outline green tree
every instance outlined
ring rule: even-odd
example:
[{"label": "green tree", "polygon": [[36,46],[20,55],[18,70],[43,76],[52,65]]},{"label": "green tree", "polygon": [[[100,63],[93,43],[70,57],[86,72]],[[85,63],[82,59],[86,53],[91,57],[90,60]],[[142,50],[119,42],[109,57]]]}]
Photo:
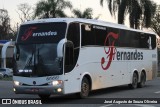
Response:
[{"label": "green tree", "polygon": [[62,0],[43,0],[39,2],[38,2],[36,6],[35,12],[35,16],[39,17],[40,18],[51,18],[62,17],[66,17],[66,14],[64,13],[64,9],[69,8],[70,8],[71,10],[72,6],[71,2]]},{"label": "green tree", "polygon": [[17,6],[18,10],[17,12],[19,16],[19,18],[21,21],[21,23],[24,23],[25,21],[32,20],[34,19],[33,14],[33,7],[27,3],[22,3]]},{"label": "green tree", "polygon": [[151,28],[154,32],[158,34],[159,37],[160,35],[160,6],[157,6],[157,9],[155,14],[153,18],[152,19],[151,24]]},{"label": "green tree", "polygon": [[0,39],[6,39],[7,35],[9,34],[10,28],[10,19],[8,13],[9,12],[5,9],[0,9]]},{"label": "green tree", "polygon": [[[118,21],[119,24],[124,24],[125,19],[126,15],[130,15],[129,16],[130,27],[137,29],[139,29],[140,24],[142,23],[144,27],[149,27],[151,23],[151,19],[154,15],[156,8],[155,2],[154,4],[151,0],[106,0],[108,4],[109,12],[110,10],[111,15],[115,15],[117,11]],[[102,5],[103,7],[104,0],[100,0],[101,7]]]},{"label": "green tree", "polygon": [[93,17],[92,18],[93,12],[94,11],[90,8],[86,8],[83,12],[78,9],[73,9],[73,11],[72,11],[75,17],[77,18],[81,18],[92,19]]},{"label": "green tree", "polygon": [[10,18],[8,14],[8,11],[5,9],[0,9],[0,40],[8,40],[12,39],[13,40],[14,39],[15,41],[15,36],[13,32],[12,33],[12,29],[10,23]]}]

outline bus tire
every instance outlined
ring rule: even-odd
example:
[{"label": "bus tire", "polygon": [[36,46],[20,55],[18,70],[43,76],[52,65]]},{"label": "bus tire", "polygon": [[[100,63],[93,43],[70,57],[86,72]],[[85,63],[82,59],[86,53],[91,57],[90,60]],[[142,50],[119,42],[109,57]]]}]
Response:
[{"label": "bus tire", "polygon": [[135,73],[134,73],[132,78],[132,82],[133,83],[129,84],[129,88],[132,89],[136,89],[138,84],[138,75]]},{"label": "bus tire", "polygon": [[81,93],[80,91],[79,95],[80,98],[84,98],[88,97],[90,90],[90,85],[88,80],[85,76],[82,80],[81,85]]},{"label": "bus tire", "polygon": [[146,78],[146,76],[144,72],[141,72],[140,82],[138,83],[138,87],[141,88],[145,86]]},{"label": "bus tire", "polygon": [[50,94],[38,94],[39,97],[43,100],[48,99],[50,96]]}]

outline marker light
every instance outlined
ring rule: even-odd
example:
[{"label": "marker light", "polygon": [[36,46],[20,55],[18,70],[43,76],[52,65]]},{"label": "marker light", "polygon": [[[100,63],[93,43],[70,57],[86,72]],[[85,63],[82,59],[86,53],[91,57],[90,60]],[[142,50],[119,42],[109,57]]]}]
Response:
[{"label": "marker light", "polygon": [[59,88],[58,87],[57,92],[62,92],[62,90],[63,89]]},{"label": "marker light", "polygon": [[14,81],[14,84],[17,86],[21,85],[20,84],[20,82],[16,81]]},{"label": "marker light", "polygon": [[63,81],[59,80],[55,81],[54,82],[53,80],[52,85],[56,86],[54,85],[59,85],[63,83]]},{"label": "marker light", "polygon": [[16,90],[14,87],[13,89],[14,93]]}]

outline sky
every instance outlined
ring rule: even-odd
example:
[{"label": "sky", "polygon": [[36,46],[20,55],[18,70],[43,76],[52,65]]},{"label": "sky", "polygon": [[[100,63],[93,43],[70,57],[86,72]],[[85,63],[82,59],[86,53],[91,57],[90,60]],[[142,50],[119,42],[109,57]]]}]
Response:
[{"label": "sky", "polygon": [[[112,22],[116,23],[116,20],[113,16],[112,18],[108,10],[107,3],[103,3],[106,4],[102,7],[101,8],[99,1],[101,0],[65,0],[68,1],[72,2],[73,8],[77,8],[83,11],[84,9],[88,8],[92,8],[93,10],[93,17],[98,17],[96,16],[100,15],[99,20],[108,21],[108,22]],[[17,5],[18,5],[22,3],[28,3],[28,4],[33,6],[34,8],[36,4],[36,3],[41,0],[0,0],[0,9],[7,9],[10,17],[11,19],[11,21],[12,25],[13,25],[20,22],[17,11],[18,9],[17,10]],[[160,4],[160,0],[152,0],[158,4]]]}]

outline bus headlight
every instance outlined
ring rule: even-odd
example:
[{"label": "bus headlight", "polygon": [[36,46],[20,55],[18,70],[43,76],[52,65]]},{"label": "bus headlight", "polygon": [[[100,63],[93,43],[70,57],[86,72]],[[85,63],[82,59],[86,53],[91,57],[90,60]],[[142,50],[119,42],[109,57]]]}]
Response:
[{"label": "bus headlight", "polygon": [[17,86],[21,85],[20,84],[20,82],[18,81],[14,81],[14,84]]},{"label": "bus headlight", "polygon": [[62,92],[62,90],[63,89],[59,88],[58,87],[57,92]]},{"label": "bus headlight", "polygon": [[53,86],[60,85],[64,82],[62,80],[58,80],[56,81],[52,81],[51,83]]}]

